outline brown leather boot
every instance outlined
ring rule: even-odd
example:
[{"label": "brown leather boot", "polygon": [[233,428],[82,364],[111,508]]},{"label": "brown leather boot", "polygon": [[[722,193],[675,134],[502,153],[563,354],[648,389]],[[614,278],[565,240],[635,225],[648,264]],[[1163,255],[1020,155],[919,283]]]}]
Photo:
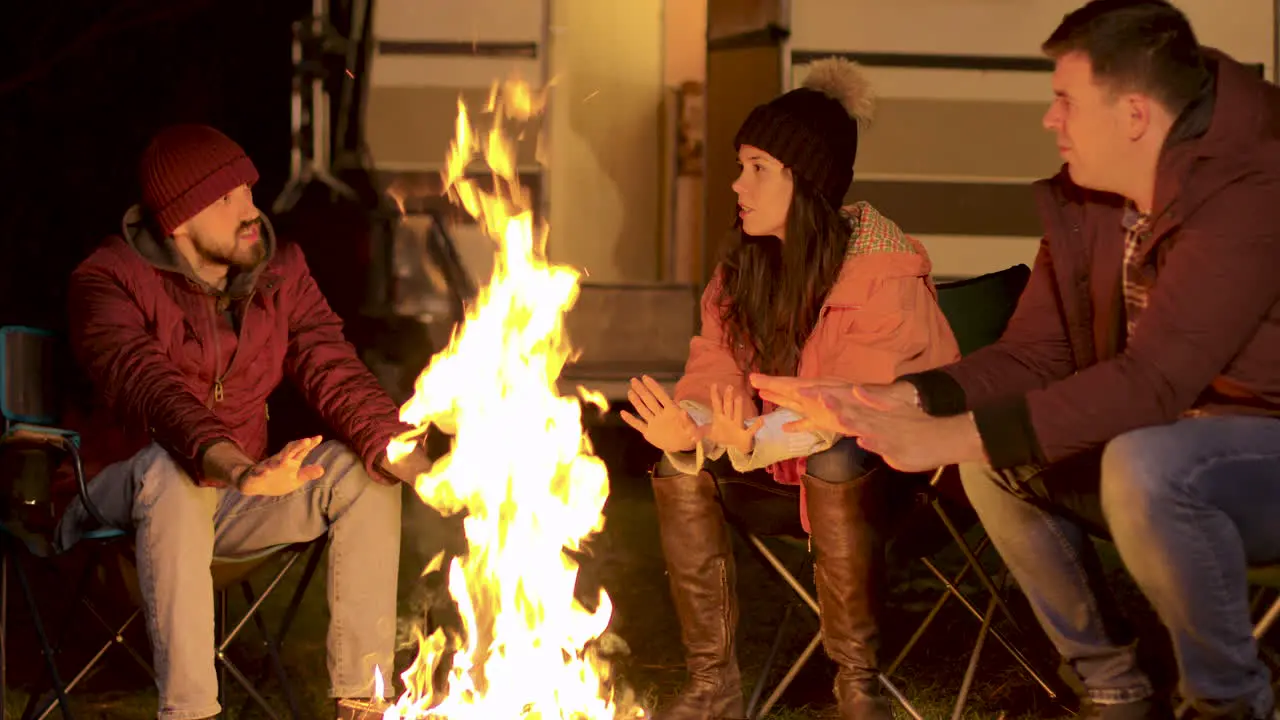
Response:
[{"label": "brown leather boot", "polygon": [[892,720],[893,716],[888,700],[879,693],[879,622],[886,583],[883,527],[887,511],[882,485],[888,473],[887,468],[876,468],[859,479],[847,482],[832,483],[807,475],[803,477],[813,550],[815,554],[815,574],[824,647],[828,655],[838,666],[835,692],[841,720]]},{"label": "brown leather boot", "polygon": [[680,624],[689,678],[681,696],[655,715],[655,720],[716,720],[745,717],[740,675],[735,652],[735,635],[738,613],[735,591],[735,569],[729,532],[718,497],[716,481],[710,473],[703,472],[696,475],[653,476],[653,485],[658,514],[661,540],[672,595]]}]

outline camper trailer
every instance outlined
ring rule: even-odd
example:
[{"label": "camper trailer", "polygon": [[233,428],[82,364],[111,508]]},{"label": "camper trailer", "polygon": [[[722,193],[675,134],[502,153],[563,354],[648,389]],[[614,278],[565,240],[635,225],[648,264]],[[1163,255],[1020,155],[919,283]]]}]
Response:
[{"label": "camper trailer", "polygon": [[[734,133],[749,109],[801,83],[811,61],[837,53],[864,64],[880,98],[875,122],[862,139],[849,200],[868,199],[928,246],[939,279],[964,278],[1033,260],[1040,232],[1029,184],[1056,171],[1060,161],[1040,121],[1050,96],[1051,63],[1039,53],[1039,44],[1078,0],[650,0],[474,0],[465,4],[403,0],[378,0],[372,17],[375,39],[364,125],[371,161],[381,184],[436,192],[460,97],[471,107],[481,107],[493,82],[516,75],[536,86],[552,85],[549,104],[519,153],[520,176],[551,228],[548,252],[553,260],[579,268],[585,282],[568,326],[581,356],[565,373],[565,383],[586,385],[623,400],[628,377],[645,372],[669,383],[678,377],[697,323],[697,300],[733,221]],[[1272,0],[1230,0],[1231,12],[1223,12],[1223,0],[1180,0],[1205,44],[1221,48],[1275,79],[1276,5]],[[424,202],[403,217],[403,243],[420,243],[432,231],[451,245],[470,279],[482,285],[491,270],[492,244],[467,216]]]}]

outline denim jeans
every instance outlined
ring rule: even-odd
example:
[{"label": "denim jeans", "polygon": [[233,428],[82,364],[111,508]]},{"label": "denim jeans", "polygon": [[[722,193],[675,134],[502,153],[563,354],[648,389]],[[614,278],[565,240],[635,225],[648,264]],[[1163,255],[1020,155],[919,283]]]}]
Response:
[{"label": "denim jeans", "polygon": [[978,464],[960,468],[965,491],[993,542],[1026,595],[1046,633],[1081,678],[1091,698],[1099,704],[1123,702],[1152,695],[1151,682],[1136,663],[1132,642],[1119,631],[1114,603],[1104,588],[1089,533],[1112,538],[1121,558],[1170,633],[1179,668],[1181,694],[1204,707],[1238,704],[1251,706],[1255,717],[1262,717],[1274,706],[1268,671],[1260,659],[1251,630],[1246,576],[1247,566],[1280,562],[1280,419],[1238,416],[1193,418],[1122,434],[1097,452],[1083,453],[1045,468],[1022,467],[998,472]]},{"label": "denim jeans", "polygon": [[[213,558],[249,554],[282,544],[310,541],[329,531],[328,600],[329,605],[328,662],[332,697],[370,697],[375,664],[390,677],[394,651],[402,489],[373,482],[359,458],[341,443],[329,441],[314,449],[306,462],[324,467],[325,475],[287,495],[276,497],[245,496],[233,490],[197,486],[160,446],[152,445],[125,461],[106,467],[89,485],[94,502],[109,522],[136,530],[136,558],[159,690],[159,719],[189,720],[214,716],[220,712],[215,659],[213,586],[210,566]],[[78,499],[65,513],[58,530],[58,544],[65,549],[77,540],[88,518]]]}]

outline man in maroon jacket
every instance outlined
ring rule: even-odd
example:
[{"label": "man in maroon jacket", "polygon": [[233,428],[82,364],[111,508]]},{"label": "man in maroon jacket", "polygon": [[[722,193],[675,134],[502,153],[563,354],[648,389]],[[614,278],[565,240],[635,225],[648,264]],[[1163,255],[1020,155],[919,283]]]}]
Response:
[{"label": "man in maroon jacket", "polygon": [[[218,715],[211,560],[330,535],[328,593],[331,615],[328,642],[331,695],[336,698],[369,698],[375,666],[392,673],[400,528],[401,483],[430,467],[421,449],[392,466],[384,455],[389,441],[404,429],[396,407],[344,339],[339,318],[330,310],[296,245],[279,245],[251,195],[257,169],[236,143],[210,127],[185,125],[166,128],[153,139],[139,164],[144,203],[127,211],[120,234],[107,239],[72,275],[70,291],[71,337],[75,352],[93,384],[101,411],[84,434],[86,464],[98,470],[90,484],[92,498],[108,522],[135,530],[137,563],[157,674],[161,719],[184,720]],[[298,440],[267,458],[267,398],[286,373],[342,441]],[[90,523],[78,499],[62,517],[56,542],[66,549]]]},{"label": "man in maroon jacket", "polygon": [[1043,47],[1055,61],[1053,102],[1044,118],[1066,163],[1065,171],[1037,186],[1045,233],[1031,278],[1002,340],[952,365],[879,388],[855,388],[755,377],[763,396],[807,416],[798,426],[815,425],[852,435],[900,469],[923,470],[960,462],[964,487],[990,536],[1029,599],[1048,635],[1081,677],[1098,718],[1168,717],[1126,638],[1117,633],[1088,534],[1106,534],[1170,631],[1181,674],[1181,691],[1205,717],[1270,718],[1275,700],[1251,633],[1245,573],[1248,565],[1280,562],[1280,134],[1280,90],[1222,53],[1200,47],[1184,15],[1162,0],[1096,0],[1067,16]]}]

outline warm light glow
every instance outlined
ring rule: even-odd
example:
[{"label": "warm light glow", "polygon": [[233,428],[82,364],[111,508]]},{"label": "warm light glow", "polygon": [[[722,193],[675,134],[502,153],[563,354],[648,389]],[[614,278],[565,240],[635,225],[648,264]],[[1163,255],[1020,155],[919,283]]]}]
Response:
[{"label": "warm light glow", "polygon": [[[564,331],[564,315],[578,297],[578,274],[571,268],[549,264],[543,254],[545,226],[535,233],[529,192],[518,183],[515,144],[505,124],[525,121],[541,108],[542,98],[521,82],[496,85],[485,113],[493,126],[484,136],[477,134],[466,105],[459,99],[455,139],[447,158],[444,184],[451,200],[465,208],[497,243],[494,271],[451,343],[418,378],[413,398],[402,408],[401,418],[422,433],[432,424],[454,437],[452,451],[415,483],[420,498],[447,515],[464,510],[469,555],[451,561],[448,586],[463,619],[463,637],[447,637],[443,630],[419,639],[419,656],[402,677],[407,689],[384,719],[434,718],[489,720],[522,718],[595,720],[644,714],[639,709],[620,710],[608,665],[596,655],[592,644],[608,627],[613,607],[602,590],[594,613],[573,598],[578,566],[565,552],[602,529],[609,480],[603,463],[592,455],[583,431],[579,399],[558,395],[556,381],[572,350]],[[465,176],[476,155],[482,156],[492,175],[494,191],[483,191]],[[433,688],[432,675],[446,655],[454,653],[445,690]],[[393,460],[413,448],[413,436],[391,442],[387,454]],[[579,388],[582,398],[600,406],[604,396]]]}]

